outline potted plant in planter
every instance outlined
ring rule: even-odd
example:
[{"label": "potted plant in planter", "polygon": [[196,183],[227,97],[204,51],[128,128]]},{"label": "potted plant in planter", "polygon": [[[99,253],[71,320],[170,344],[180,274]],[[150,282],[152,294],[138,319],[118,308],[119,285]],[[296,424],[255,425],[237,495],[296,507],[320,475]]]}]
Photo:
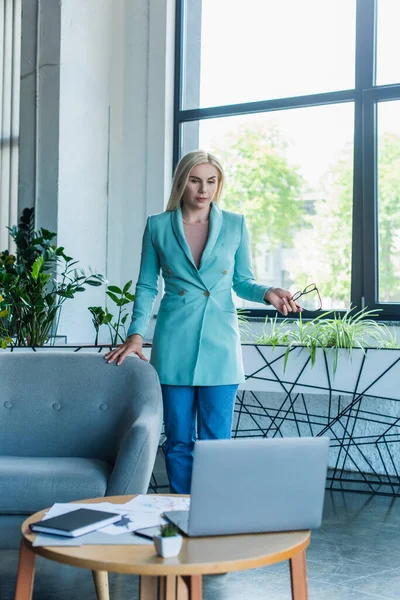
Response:
[{"label": "potted plant in planter", "polygon": [[174,557],[178,555],[182,546],[182,536],[179,534],[178,529],[173,523],[168,523],[160,526],[160,534],[153,537],[154,544],[158,555],[164,558]]},{"label": "potted plant in planter", "polygon": [[[365,309],[357,312],[350,308],[342,317],[332,310],[308,321],[301,317],[294,321],[288,319],[267,321],[263,334],[255,337],[253,342],[244,345],[243,354],[246,377],[246,382],[240,388],[257,391],[315,393],[322,389],[352,394],[355,389],[368,389],[376,395],[392,397],[386,390],[388,377],[379,377],[397,360],[400,350],[395,338],[387,326],[371,319],[377,312]],[[396,371],[390,368],[391,373]]]},{"label": "potted plant in planter", "polygon": [[364,352],[365,348],[397,348],[396,340],[386,325],[378,323],[371,318],[377,316],[379,310],[371,310],[363,309],[357,312],[352,307],[341,317],[333,311],[326,312],[309,321],[304,321],[300,312],[298,320],[292,322],[287,318],[278,323],[276,317],[271,322],[269,331],[267,331],[268,315],[266,319],[263,334],[255,337],[254,343],[258,345],[267,345],[273,348],[277,346],[287,346],[285,353],[284,368],[286,367],[290,353],[295,348],[304,348],[309,352],[312,367],[316,363],[317,349],[321,348],[326,354],[332,356],[332,370],[335,375],[338,366],[339,352],[342,349],[347,351],[350,358],[353,349],[359,349]]},{"label": "potted plant in planter", "polygon": [[44,229],[34,230],[34,208],[24,210],[18,225],[8,229],[16,247],[16,255],[11,254],[6,250],[0,253],[0,346],[11,342],[16,346],[43,346],[51,337],[56,335],[62,306],[66,299],[73,299],[75,294],[85,291],[86,286],[100,286],[104,281],[103,275],[91,273],[88,275],[76,266],[78,262],[66,254],[63,247],[58,247],[52,243],[56,234]]}]

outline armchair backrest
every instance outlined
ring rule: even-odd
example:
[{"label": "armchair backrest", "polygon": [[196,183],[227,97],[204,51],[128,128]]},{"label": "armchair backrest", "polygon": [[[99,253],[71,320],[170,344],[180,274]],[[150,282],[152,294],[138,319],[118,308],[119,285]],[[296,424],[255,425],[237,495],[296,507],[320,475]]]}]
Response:
[{"label": "armchair backrest", "polygon": [[134,357],[129,357],[118,367],[114,364],[108,365],[101,354],[68,351],[0,352],[0,455],[17,456],[37,456],[98,458],[113,464],[122,438],[135,420],[161,411],[161,392],[158,377],[152,366]]}]

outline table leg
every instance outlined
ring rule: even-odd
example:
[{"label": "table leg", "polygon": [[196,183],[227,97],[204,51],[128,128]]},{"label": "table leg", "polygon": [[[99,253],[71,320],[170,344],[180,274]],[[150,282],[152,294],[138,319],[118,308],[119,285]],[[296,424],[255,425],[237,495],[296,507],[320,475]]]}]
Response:
[{"label": "table leg", "polygon": [[159,583],[158,600],[176,600],[177,586],[177,577],[173,575],[166,576],[159,576]]},{"label": "table leg", "polygon": [[97,600],[109,600],[109,592],[108,575],[108,571],[92,571],[93,578],[96,590]]},{"label": "table leg", "polygon": [[[202,600],[202,576],[160,576],[159,578],[152,576],[140,576],[139,585],[139,600]],[[158,578],[158,586],[157,585]]]},{"label": "table leg", "polygon": [[203,596],[202,591],[202,584],[203,580],[201,575],[196,575],[198,576],[191,576],[191,597],[190,595],[191,600],[202,600]]},{"label": "table leg", "polygon": [[139,600],[156,600],[157,596],[157,576],[143,576],[143,575],[139,577]]},{"label": "table leg", "polygon": [[35,560],[36,556],[25,544],[22,540],[20,548],[19,561],[17,575],[15,595],[15,600],[31,600],[32,596],[35,570]]},{"label": "table leg", "polygon": [[193,576],[184,577],[185,581],[186,581],[189,592],[189,600],[202,600],[203,597],[202,592],[202,575],[197,575]]},{"label": "table leg", "polygon": [[292,592],[292,600],[308,600],[308,591],[306,567],[306,555],[305,551],[303,551],[290,559],[291,588]]},{"label": "table leg", "polygon": [[191,600],[190,595],[190,577],[187,577],[177,576],[176,600]]}]

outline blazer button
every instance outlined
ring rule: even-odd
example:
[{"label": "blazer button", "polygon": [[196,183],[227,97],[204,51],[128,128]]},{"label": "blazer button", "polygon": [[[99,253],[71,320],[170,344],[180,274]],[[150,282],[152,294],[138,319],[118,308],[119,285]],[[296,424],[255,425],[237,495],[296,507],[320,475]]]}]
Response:
[{"label": "blazer button", "polygon": [[182,296],[185,294],[184,290],[180,290],[179,295]]},{"label": "blazer button", "polygon": [[222,274],[226,275],[228,273],[227,269],[224,269],[222,272]]},{"label": "blazer button", "polygon": [[169,268],[167,271],[167,274],[171,274],[172,272]]},{"label": "blazer button", "polygon": [[208,290],[204,292],[204,296],[209,297],[210,296],[210,292]]}]

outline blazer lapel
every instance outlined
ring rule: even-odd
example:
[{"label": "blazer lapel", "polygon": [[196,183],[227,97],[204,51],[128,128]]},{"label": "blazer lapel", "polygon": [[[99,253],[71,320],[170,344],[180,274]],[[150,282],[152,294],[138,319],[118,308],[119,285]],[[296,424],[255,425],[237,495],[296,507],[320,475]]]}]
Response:
[{"label": "blazer lapel", "polygon": [[199,270],[202,270],[211,255],[219,235],[221,229],[222,223],[222,211],[216,204],[212,203],[211,207],[210,216],[210,222],[209,233],[207,243],[205,248],[201,257],[200,263]]},{"label": "blazer lapel", "polygon": [[183,226],[181,207],[179,207],[175,210],[171,211],[172,227],[175,236],[181,248],[192,265],[197,269],[196,265],[195,265],[191,251],[185,237]]}]

